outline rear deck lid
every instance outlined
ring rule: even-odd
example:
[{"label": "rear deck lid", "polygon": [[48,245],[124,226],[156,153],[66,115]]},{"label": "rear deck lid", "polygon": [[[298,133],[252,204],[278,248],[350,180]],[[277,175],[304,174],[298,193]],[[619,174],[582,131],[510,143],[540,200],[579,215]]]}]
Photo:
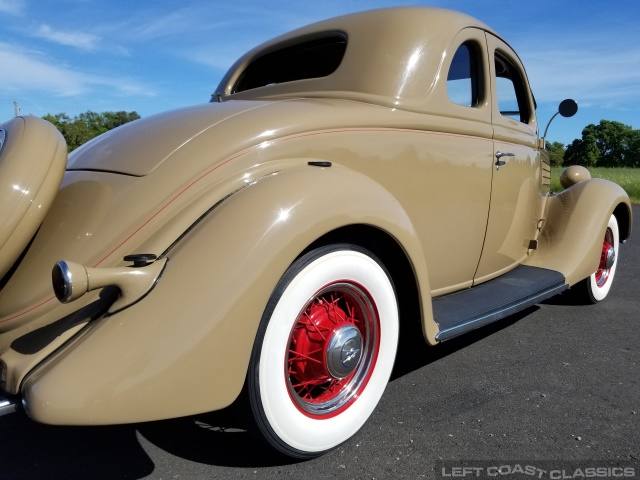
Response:
[{"label": "rear deck lid", "polygon": [[200,134],[234,116],[265,105],[270,102],[248,101],[213,103],[188,107],[159,114],[133,121],[110,131],[88,142],[69,155],[68,170],[89,170],[110,172],[136,176],[146,176],[154,170],[174,152]]}]

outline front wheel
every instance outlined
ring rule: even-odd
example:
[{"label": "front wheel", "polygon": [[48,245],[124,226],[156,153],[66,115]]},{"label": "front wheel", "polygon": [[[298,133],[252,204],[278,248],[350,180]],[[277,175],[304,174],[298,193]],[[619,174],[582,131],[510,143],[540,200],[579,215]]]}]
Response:
[{"label": "front wheel", "polygon": [[597,270],[592,275],[573,287],[586,303],[595,304],[605,299],[609,292],[615,275],[618,260],[619,246],[619,229],[616,217],[611,215],[606,229],[604,235],[600,260]]},{"label": "front wheel", "polygon": [[398,342],[398,308],[395,293],[389,275],[373,254],[356,246],[343,244],[318,248],[295,261],[278,283],[264,312],[253,349],[247,380],[250,408],[258,430],[272,447],[291,457],[306,458],[317,456],[345,442],[361,428],[380,400],[392,370]]}]

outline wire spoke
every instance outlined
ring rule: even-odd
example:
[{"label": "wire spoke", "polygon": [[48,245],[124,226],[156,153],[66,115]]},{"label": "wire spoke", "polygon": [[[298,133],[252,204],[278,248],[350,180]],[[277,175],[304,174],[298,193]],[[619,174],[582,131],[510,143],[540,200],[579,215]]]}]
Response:
[{"label": "wire spoke", "polygon": [[320,386],[326,384],[329,380],[329,378],[325,377],[317,379],[299,382],[291,385],[295,388],[304,388]]},{"label": "wire spoke", "polygon": [[[308,355],[298,352],[294,350],[289,350],[289,354],[307,360],[320,364],[324,363],[322,361]],[[309,352],[309,354],[311,354],[316,353],[322,351],[320,350],[315,350],[317,351]],[[296,359],[289,358],[289,362],[297,361],[296,360]]]}]

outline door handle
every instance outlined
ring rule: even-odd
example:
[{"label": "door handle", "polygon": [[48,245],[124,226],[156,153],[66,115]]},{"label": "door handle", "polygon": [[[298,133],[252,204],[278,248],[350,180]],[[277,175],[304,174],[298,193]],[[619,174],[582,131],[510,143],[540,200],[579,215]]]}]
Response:
[{"label": "door handle", "polygon": [[495,154],[496,160],[495,164],[496,166],[496,170],[499,170],[501,166],[505,165],[505,161],[501,160],[502,157],[514,157],[515,155],[514,153],[510,152],[505,152],[497,151]]}]

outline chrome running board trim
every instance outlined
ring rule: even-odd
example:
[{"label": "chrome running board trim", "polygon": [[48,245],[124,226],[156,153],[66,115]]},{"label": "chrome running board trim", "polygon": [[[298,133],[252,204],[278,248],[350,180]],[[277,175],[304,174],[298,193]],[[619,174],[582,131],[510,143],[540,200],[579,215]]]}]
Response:
[{"label": "chrome running board trim", "polygon": [[0,396],[0,416],[6,415],[17,411],[19,403],[19,398],[16,396],[10,395],[12,396],[6,395],[8,396]]}]

